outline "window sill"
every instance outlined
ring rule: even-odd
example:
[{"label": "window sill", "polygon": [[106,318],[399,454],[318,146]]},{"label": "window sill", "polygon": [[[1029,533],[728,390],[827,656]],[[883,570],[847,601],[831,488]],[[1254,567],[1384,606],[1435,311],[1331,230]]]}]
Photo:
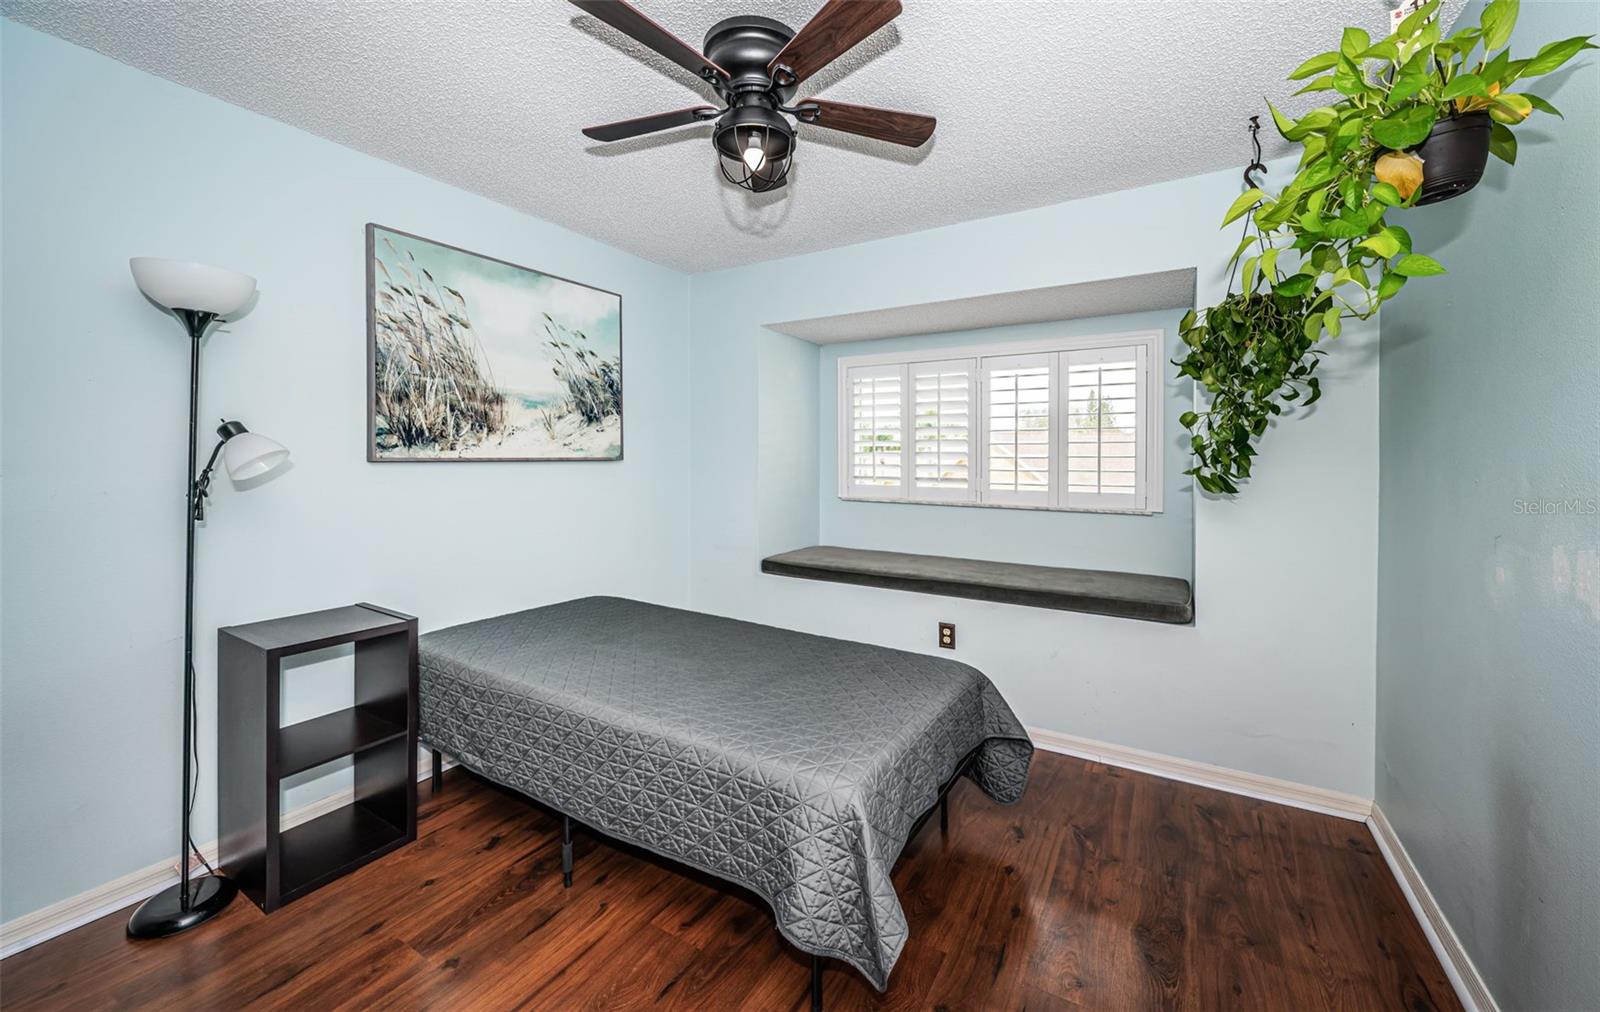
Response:
[{"label": "window sill", "polygon": [[875,587],[1049,609],[1071,611],[1172,624],[1191,624],[1195,613],[1190,582],[1178,578],[1117,572],[1040,566],[815,545],[766,558],[760,565],[764,573],[798,578]]},{"label": "window sill", "polygon": [[925,499],[882,496],[838,495],[838,499],[845,502],[902,504],[1045,512],[1098,514],[1122,516],[1153,516],[1163,513],[1162,508],[1142,509],[1126,509],[1052,506],[1002,502],[986,502],[951,499]]}]

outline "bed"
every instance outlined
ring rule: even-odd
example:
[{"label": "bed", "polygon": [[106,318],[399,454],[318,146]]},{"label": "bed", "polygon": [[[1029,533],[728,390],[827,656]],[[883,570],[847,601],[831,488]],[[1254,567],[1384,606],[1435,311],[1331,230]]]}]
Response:
[{"label": "bed", "polygon": [[958,776],[966,776],[996,803],[1013,803],[1024,793],[1032,744],[1000,694],[980,671],[956,661],[611,597],[590,597],[437,630],[420,637],[420,737],[479,775],[545,804],[568,819],[564,863],[571,884],[570,820],[750,889],[771,905],[777,928],[790,943],[813,957],[813,1004],[820,1002],[820,959],[833,957],[855,967],[881,992],[907,939],[907,924],[889,875],[901,850]]}]

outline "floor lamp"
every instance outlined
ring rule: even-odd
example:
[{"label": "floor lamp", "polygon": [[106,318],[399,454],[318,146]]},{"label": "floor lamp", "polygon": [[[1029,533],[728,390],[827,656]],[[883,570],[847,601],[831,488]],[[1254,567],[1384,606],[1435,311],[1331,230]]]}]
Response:
[{"label": "floor lamp", "polygon": [[203,520],[212,471],[220,454],[229,476],[236,481],[257,477],[284,463],[289,451],[272,440],[249,431],[237,421],[224,421],[217,431],[219,440],[204,469],[197,473],[199,366],[202,336],[213,322],[241,309],[255,293],[255,279],[241,273],[198,264],[142,256],[129,261],[134,278],[145,296],[174,313],[186,327],[191,343],[189,415],[185,615],[183,691],[183,738],[181,807],[180,882],[148,898],[134,911],[126,930],[131,938],[155,938],[175,934],[197,925],[220,913],[238,893],[237,885],[206,865],[209,875],[191,876],[191,855],[201,856],[191,837],[190,822],[194,793],[195,730],[196,726],[194,648],[195,534],[197,521]]}]

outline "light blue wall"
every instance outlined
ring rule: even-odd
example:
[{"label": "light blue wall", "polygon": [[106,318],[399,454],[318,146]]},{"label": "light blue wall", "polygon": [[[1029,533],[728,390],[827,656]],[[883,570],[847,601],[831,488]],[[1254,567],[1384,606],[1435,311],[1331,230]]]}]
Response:
[{"label": "light blue wall", "polygon": [[[179,325],[142,299],[127,271],[129,255],[162,255],[238,267],[260,279],[258,307],[206,340],[201,417],[234,416],[291,447],[294,466],[256,489],[239,490],[220,480],[199,549],[200,786],[196,838],[214,838],[214,630],[219,626],[366,599],[420,615],[425,629],[597,591],[681,604],[687,597],[687,279],[572,233],[7,22],[3,31],[3,465],[3,810],[0,919],[9,919],[176,854],[183,572],[183,508],[188,348]],[[624,298],[627,456],[623,463],[370,465],[364,461],[365,357],[363,223],[372,220],[619,292]],[[291,676],[289,706],[303,713],[338,706],[348,661],[337,657]]]},{"label": "light blue wall", "polygon": [[771,519],[761,530],[764,555],[819,543],[818,513],[803,504],[817,502],[819,446],[818,439],[819,396],[816,381],[820,349],[816,345],[765,329],[758,337],[759,441],[755,470],[766,477],[757,484],[757,515]]},{"label": "light blue wall", "polygon": [[[1114,570],[1191,578],[1193,565],[1193,519],[1191,481],[1182,473],[1189,464],[1186,434],[1176,419],[1194,405],[1193,382],[1179,379],[1167,362],[1177,356],[1179,311],[1161,311],[823,346],[819,382],[819,520],[821,544],[1081,568]],[[1138,331],[1162,331],[1165,349],[1155,374],[1164,384],[1164,511],[1156,516],[1139,516],[845,501],[838,497],[838,360],[847,356],[964,347]]]},{"label": "light blue wall", "polygon": [[[1208,303],[1224,294],[1223,266],[1238,237],[1216,226],[1240,186],[1234,170],[691,278],[692,605],[697,609],[932,653],[939,619],[960,625],[958,657],[988,672],[1028,725],[1166,753],[1371,797],[1377,514],[1377,383],[1374,327],[1349,328],[1328,360],[1327,396],[1310,411],[1275,425],[1265,440],[1255,479],[1239,501],[1192,500],[1197,621],[1189,628],[767,576],[758,571],[762,556],[804,543],[825,489],[797,493],[791,463],[769,452],[771,435],[758,424],[775,413],[770,323],[1170,270],[1198,267],[1197,298]],[[1287,166],[1277,164],[1271,179],[1287,180]]]},{"label": "light blue wall", "polygon": [[[1560,106],[1566,118],[1537,120],[1518,130],[1522,149],[1514,169],[1493,161],[1486,179],[1470,194],[1405,216],[1416,245],[1448,266],[1448,276],[1410,283],[1382,312],[1381,513],[1376,797],[1503,1009],[1600,1009],[1600,792],[1600,464],[1600,189],[1600,57],[1590,52],[1563,71],[1528,87]],[[1600,32],[1600,7],[1593,3],[1524,3],[1512,46],[1522,56],[1555,39]],[[1528,503],[1556,502],[1549,514]]]}]

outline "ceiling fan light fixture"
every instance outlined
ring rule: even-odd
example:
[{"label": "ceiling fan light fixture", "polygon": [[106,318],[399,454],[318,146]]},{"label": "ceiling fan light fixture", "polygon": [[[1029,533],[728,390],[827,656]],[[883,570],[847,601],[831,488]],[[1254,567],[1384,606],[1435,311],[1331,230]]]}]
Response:
[{"label": "ceiling fan light fixture", "polygon": [[713,143],[718,155],[722,173],[729,182],[753,192],[765,192],[785,185],[795,146],[794,130],[786,118],[774,109],[752,104],[736,107],[724,115],[713,135]]},{"label": "ceiling fan light fixture", "polygon": [[937,124],[934,117],[810,98],[799,107],[791,107],[797,86],[895,18],[901,11],[901,0],[830,0],[797,32],[771,18],[746,14],[721,20],[708,31],[701,51],[697,51],[625,0],[570,0],[576,6],[695,75],[714,90],[727,109],[704,105],[585,128],[583,135],[606,144],[673,128],[715,120],[713,142],[725,180],[753,192],[767,192],[785,185],[795,146],[795,127],[785,113],[809,125],[916,148],[928,140]]}]

